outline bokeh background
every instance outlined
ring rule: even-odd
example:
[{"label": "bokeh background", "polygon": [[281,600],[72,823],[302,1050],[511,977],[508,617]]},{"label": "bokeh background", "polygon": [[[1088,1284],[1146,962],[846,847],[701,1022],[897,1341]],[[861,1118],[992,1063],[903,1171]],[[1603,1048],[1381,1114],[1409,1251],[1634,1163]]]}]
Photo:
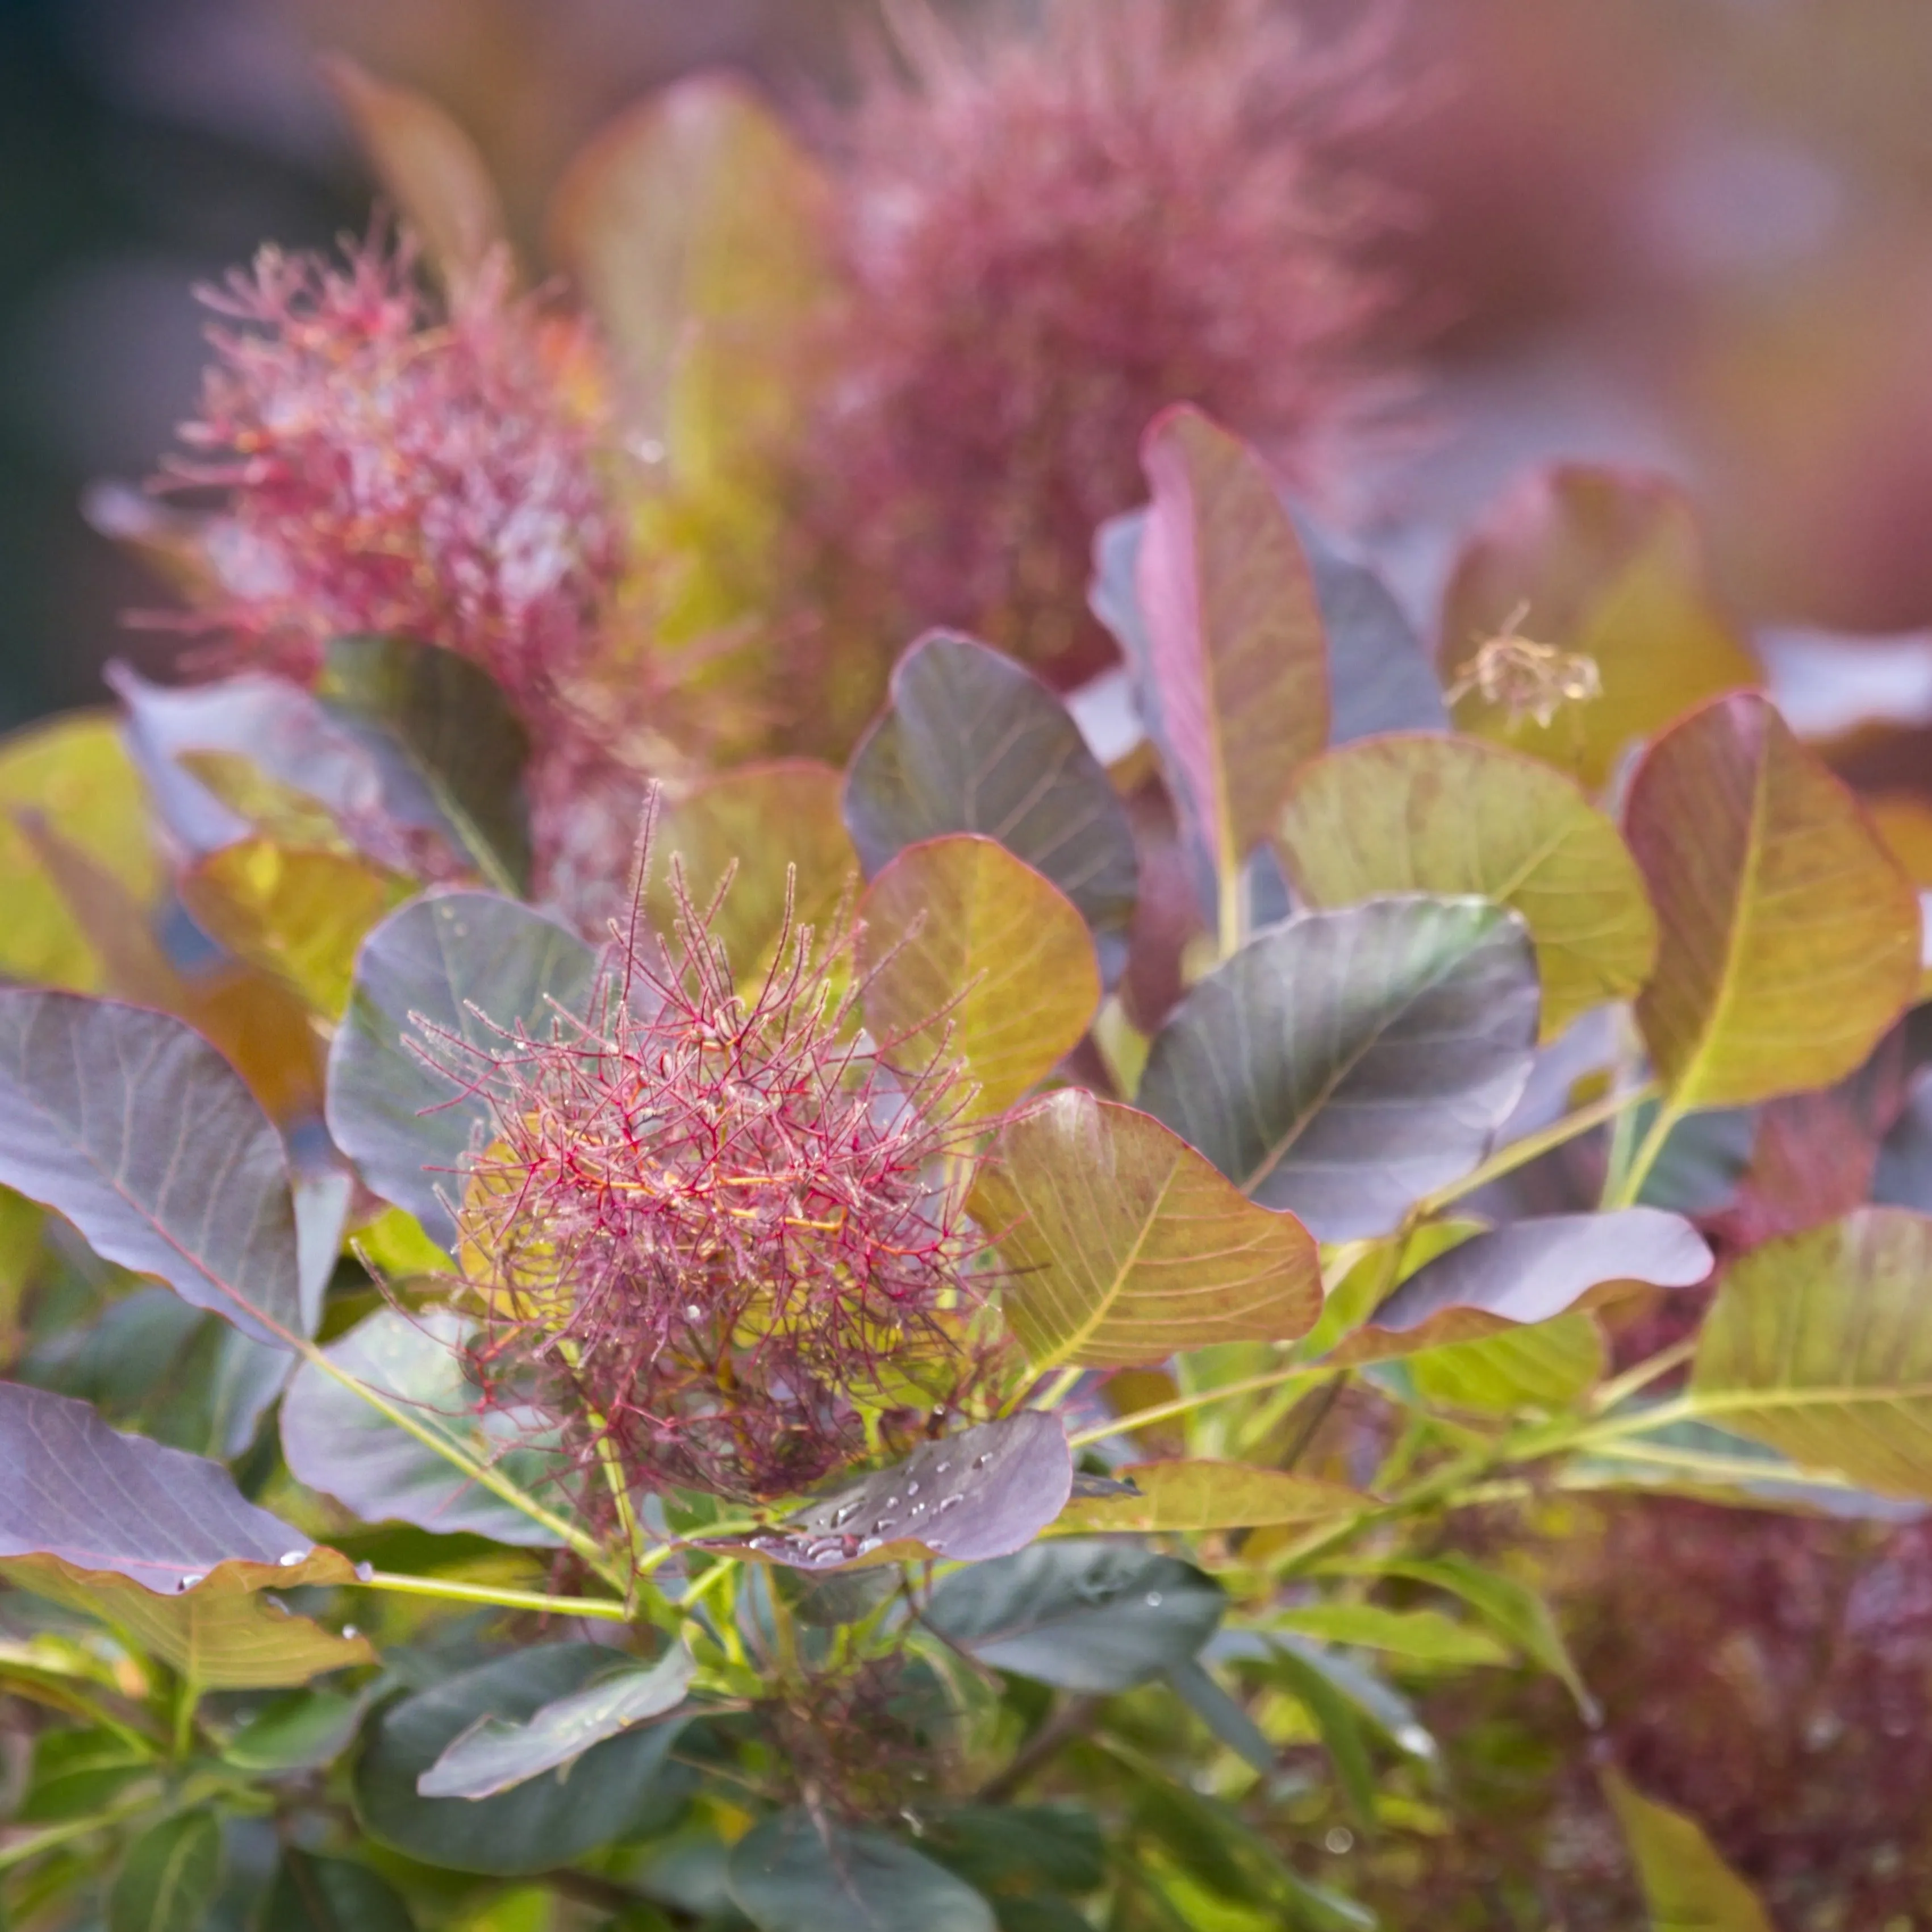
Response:
[{"label": "bokeh background", "polygon": [[[1514,471],[1536,458],[1624,458],[1673,470],[1690,484],[1708,521],[1721,588],[1754,628],[1774,627],[1773,670],[1803,727],[1830,732],[1882,712],[1910,726],[1932,715],[1932,9],[1917,0],[1434,0],[1409,7],[1395,58],[1420,79],[1366,158],[1409,196],[1396,255],[1412,292],[1405,325],[1421,352],[1410,436],[1360,475],[1357,512],[1425,615],[1454,538]],[[315,61],[327,49],[434,93],[478,137],[526,233],[566,158],[616,106],[676,74],[724,62],[754,73],[782,104],[804,113],[849,85],[854,47],[876,0],[8,0],[0,12],[0,723],[94,698],[104,656],[166,649],[120,631],[116,613],[146,594],[136,573],[76,513],[91,478],[144,475],[191,400],[202,351],[189,285],[244,258],[262,238],[313,244],[366,221],[370,188]],[[1926,746],[1908,730],[1846,752],[1887,786],[1918,782]]]}]

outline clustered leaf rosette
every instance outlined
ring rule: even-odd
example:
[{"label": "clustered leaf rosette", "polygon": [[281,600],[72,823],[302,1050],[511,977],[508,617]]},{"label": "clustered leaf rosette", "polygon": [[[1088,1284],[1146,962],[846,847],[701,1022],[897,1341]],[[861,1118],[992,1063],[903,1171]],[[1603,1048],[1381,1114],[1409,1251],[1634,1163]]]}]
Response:
[{"label": "clustered leaf rosette", "polygon": [[674,932],[651,933],[634,910],[584,1017],[559,1014],[545,1038],[505,1034],[482,1063],[450,1036],[445,1070],[492,1100],[495,1137],[470,1160],[458,1221],[463,1281],[482,1314],[476,1365],[496,1398],[542,1414],[585,1468],[620,1471],[627,1490],[680,1486],[750,1502],[796,1493],[853,1461],[986,1415],[1005,1364],[982,1240],[962,1208],[976,1160],[957,1070],[939,1054],[907,1070],[860,1028],[849,920],[840,918],[823,942],[788,918],[772,964],[747,989],[709,928],[715,909],[694,904],[674,861]]}]

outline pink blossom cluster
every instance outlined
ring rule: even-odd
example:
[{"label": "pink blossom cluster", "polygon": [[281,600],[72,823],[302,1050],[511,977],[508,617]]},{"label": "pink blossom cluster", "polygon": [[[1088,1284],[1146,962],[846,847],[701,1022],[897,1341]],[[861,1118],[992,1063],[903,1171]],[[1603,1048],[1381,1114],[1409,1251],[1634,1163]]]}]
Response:
[{"label": "pink blossom cluster", "polygon": [[584,347],[580,331],[508,296],[507,262],[500,260],[458,292],[440,314],[417,278],[413,243],[352,246],[343,265],[270,248],[202,298],[224,320],[210,332],[218,356],[205,376],[200,416],[181,432],[191,455],[169,466],[165,482],[224,493],[202,538],[220,592],[206,619],[253,656],[300,676],[310,674],[328,638],[357,632],[404,636],[455,650],[487,669],[539,730],[595,650],[609,598],[623,565],[622,544],[597,472],[597,428],[587,411],[573,413],[562,376]]},{"label": "pink blossom cluster", "polygon": [[906,1441],[970,1403],[991,1362],[975,1270],[982,1245],[958,1204],[971,1157],[950,1070],[889,1072],[859,1029],[843,942],[814,951],[808,932],[788,938],[752,992],[740,992],[703,914],[687,902],[669,943],[632,923],[590,1016],[541,1039],[508,1035],[478,1068],[449,1041],[452,1076],[492,1096],[497,1137],[472,1164],[462,1220],[466,1271],[486,1313],[478,1361],[484,1380],[554,1418],[588,1470],[613,1460],[631,1486],[682,1486],[748,1500],[794,1492],[897,1436]]},{"label": "pink blossom cluster", "polygon": [[1136,449],[1148,422],[1169,404],[1190,400],[1262,445],[1291,482],[1318,476],[1324,443],[1364,408],[1368,328],[1387,308],[1389,291],[1359,263],[1362,242],[1380,223],[1372,199],[1333,159],[1337,131],[1378,110],[1363,42],[1316,48],[1275,0],[1062,0],[1036,36],[1003,32],[975,50],[918,12],[902,33],[911,79],[876,78],[850,119],[838,236],[851,292],[842,354],[811,458],[827,527],[868,574],[897,593],[902,622],[956,624],[1074,676],[1106,661],[1106,646],[1083,611],[1091,538],[1097,524],[1143,499]]}]

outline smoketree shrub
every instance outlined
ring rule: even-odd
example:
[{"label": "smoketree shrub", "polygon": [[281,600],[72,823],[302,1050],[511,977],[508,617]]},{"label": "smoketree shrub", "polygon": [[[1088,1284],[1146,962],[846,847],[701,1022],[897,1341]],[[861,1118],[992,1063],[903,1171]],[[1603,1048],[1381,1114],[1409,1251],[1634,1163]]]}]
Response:
[{"label": "smoketree shrub", "polygon": [[[27,1928],[904,1928],[904,1932],[1374,1927],[1547,1922],[1551,1893],[1507,1878],[1438,1900],[1439,1847],[1555,1829],[1506,1794],[1569,1762],[1578,1924],[1768,1928],[1757,1892],[1619,1746],[1628,1733],[1594,1597],[1547,1556],[1582,1510],[1654,1496],[1891,1522],[1932,1496],[1932,1172],[1916,1082],[1925,1054],[1920,903],[1878,831],[1765,696],[1755,659],[1704,584],[1688,508],[1654,479],[1570,467],[1537,476],[1478,527],[1451,577],[1438,664],[1376,575],[1281,500],[1284,465],[1184,404],[1145,427],[1130,509],[1094,532],[1089,611],[1034,635],[1049,672],[1111,650],[1120,670],[1072,694],[963,632],[904,638],[890,680],[839,678],[771,616],[820,590],[794,550],[784,437],[816,421],[831,260],[806,238],[823,186],[761,110],[708,82],[620,123],[564,184],[556,238],[599,326],[518,292],[487,182],[460,134],[425,102],[345,72],[345,94],[442,284],[428,296],[406,238],[328,268],[269,255],[229,290],[218,364],[177,476],[196,508],[103,508],[173,574],[225,656],[179,687],[114,672],[116,702],[0,744],[0,1917]],[[1072,112],[1028,64],[931,74],[956,139],[1006,109]],[[926,520],[949,484],[921,467],[880,607],[926,602]],[[1027,634],[993,530],[956,607]],[[770,756],[772,666],[839,763]],[[1282,435],[1339,400],[1327,351],[1274,392]],[[1697,1566],[1639,1535],[1662,1618]],[[750,235],[699,220],[751,181],[764,219]],[[1498,1744],[1505,1691],[1541,1714],[1528,1743]],[[922,334],[881,365],[880,394],[922,368]],[[1369,298],[1335,282],[1320,344]],[[1107,419],[1163,400],[1122,380]],[[853,486],[892,496],[889,450]],[[1210,64],[1190,111],[1233,97]],[[1114,78],[1144,85],[1156,38]]]},{"label": "smoketree shrub", "polygon": [[[10,942],[55,964],[0,991],[0,1178],[8,1190],[0,1663],[20,1744],[0,1869],[22,1924],[580,1924],[1369,1925],[1384,1861],[1454,1790],[1458,1739],[1430,1733],[1417,1700],[1464,1673],[1546,1672],[1590,1732],[1607,1716],[1530,1575],[1484,1523],[1568,1492],[1672,1488],[1748,1504],[1899,1513],[1924,1496],[1932,1223],[1899,1198],[1921,966],[1917,898],[1858,806],[1752,688],[1655,709],[1620,751],[1618,806],[1510,733],[1547,730],[1528,686],[1474,732],[1365,720],[1390,680],[1388,611],[1307,548],[1251,451],[1185,409],[1148,433],[1148,507],[1100,542],[1095,597],[1126,659],[1144,738],[1106,768],[1046,684],[966,637],[918,640],[845,771],[800,763],[729,769],[651,794],[622,915],[595,932],[528,898],[513,706],[425,644],[346,640],[340,682],[260,673],[168,692],[123,677],[120,718],[59,722],[8,748],[31,796],[16,860],[38,885]],[[1121,789],[1139,764],[1172,799],[1195,929],[1182,995],[1146,1027],[1123,1004],[1143,870]],[[1691,1819],[1647,1796],[1604,1756],[1601,1787],[1658,1922],[1768,1923]],[[1564,655],[1501,631],[1520,685]]]}]

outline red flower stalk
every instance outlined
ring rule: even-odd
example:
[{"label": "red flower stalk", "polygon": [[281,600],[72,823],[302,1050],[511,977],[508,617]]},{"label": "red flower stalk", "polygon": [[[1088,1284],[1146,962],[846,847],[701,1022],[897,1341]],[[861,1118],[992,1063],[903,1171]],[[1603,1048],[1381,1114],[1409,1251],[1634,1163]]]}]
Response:
[{"label": "red flower stalk", "polygon": [[982,1244],[958,1208],[970,1156],[951,1069],[890,1072],[856,1024],[856,989],[844,984],[849,928],[816,950],[809,930],[789,931],[757,990],[746,994],[674,868],[681,910],[670,942],[642,932],[635,912],[587,1018],[558,1021],[544,1040],[509,1034],[479,1069],[463,1070],[458,1042],[441,1042],[446,1070],[493,1100],[496,1139],[472,1160],[461,1220],[464,1271],[485,1316],[478,1359],[485,1381],[557,1424],[584,1468],[614,1463],[630,1488],[677,1485],[748,1501],[795,1492],[879,1445],[867,1422],[905,1436],[974,1402],[996,1359],[976,1270]]},{"label": "red flower stalk", "polygon": [[910,84],[879,74],[848,122],[838,241],[852,293],[830,401],[809,457],[830,543],[897,595],[894,626],[960,625],[1072,678],[1110,658],[1083,602],[1094,527],[1144,498],[1136,452],[1145,424],[1165,405],[1190,400],[1263,446],[1288,482],[1306,488],[1324,474],[1323,447],[1367,402],[1363,337],[1390,296],[1354,259],[1382,223],[1373,196],[1332,161],[1336,136],[1384,106],[1366,70],[1380,34],[1316,48],[1275,0],[1058,0],[1038,34],[998,35],[976,52],[911,1],[898,14]]}]

